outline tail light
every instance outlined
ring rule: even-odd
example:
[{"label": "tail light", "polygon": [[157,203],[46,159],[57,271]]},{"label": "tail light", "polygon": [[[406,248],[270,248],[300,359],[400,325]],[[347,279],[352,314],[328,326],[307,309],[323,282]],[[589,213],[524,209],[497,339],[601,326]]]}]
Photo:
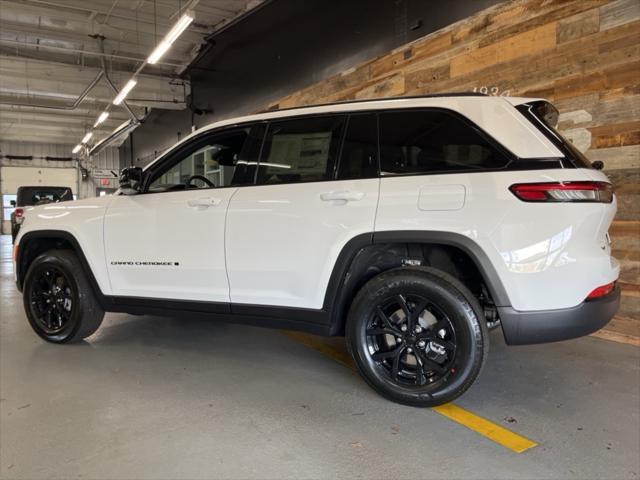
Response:
[{"label": "tail light", "polygon": [[604,182],[578,181],[574,182],[525,183],[521,184],[515,184],[508,188],[512,193],[522,201],[531,202],[582,202],[611,203],[613,199],[613,190],[611,184]]},{"label": "tail light", "polygon": [[615,282],[611,282],[611,283],[600,286],[595,289],[587,296],[586,300],[592,300],[603,297],[607,295],[613,291],[615,287]]},{"label": "tail light", "polygon": [[16,218],[16,223],[20,223],[23,221],[24,217],[24,209],[22,208],[17,208],[14,210],[15,220]]}]

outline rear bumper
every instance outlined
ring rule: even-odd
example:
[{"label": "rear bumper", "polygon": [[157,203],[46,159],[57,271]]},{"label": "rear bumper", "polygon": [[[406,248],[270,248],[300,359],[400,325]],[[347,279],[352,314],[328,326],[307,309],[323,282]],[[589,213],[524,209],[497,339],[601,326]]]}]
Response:
[{"label": "rear bumper", "polygon": [[617,285],[613,292],[606,296],[595,300],[586,301],[575,307],[566,309],[535,311],[518,311],[510,307],[497,307],[501,321],[506,343],[510,345],[519,345],[552,342],[575,338],[590,334],[604,327],[613,317],[617,311],[620,303],[620,289]]}]

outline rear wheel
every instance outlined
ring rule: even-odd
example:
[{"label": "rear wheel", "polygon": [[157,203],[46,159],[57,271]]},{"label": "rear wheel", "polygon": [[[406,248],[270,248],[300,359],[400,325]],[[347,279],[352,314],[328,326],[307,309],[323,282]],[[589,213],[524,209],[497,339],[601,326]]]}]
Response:
[{"label": "rear wheel", "polygon": [[469,290],[455,278],[443,272],[429,268],[401,268],[382,273],[368,282],[357,295],[350,310],[347,326],[347,343],[360,372],[368,383],[377,391],[391,400],[408,405],[430,407],[451,401],[468,389],[478,376],[488,352],[488,334],[481,308]]},{"label": "rear wheel", "polygon": [[37,257],[28,269],[23,288],[23,297],[25,309],[30,325],[38,335],[50,342],[62,343],[79,341],[91,335],[99,328],[105,314],[96,299],[92,288],[77,257],[69,250],[51,250]]}]

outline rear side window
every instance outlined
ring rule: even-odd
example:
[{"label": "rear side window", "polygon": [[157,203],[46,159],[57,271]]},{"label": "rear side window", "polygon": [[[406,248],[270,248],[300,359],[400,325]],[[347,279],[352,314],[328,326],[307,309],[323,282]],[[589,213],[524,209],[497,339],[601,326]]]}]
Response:
[{"label": "rear side window", "polygon": [[338,116],[303,117],[271,122],[268,128],[258,167],[257,180],[257,185],[322,181],[332,179],[345,125],[345,115]]},{"label": "rear side window", "polygon": [[373,113],[366,113],[364,114],[352,114],[349,118],[338,169],[337,179],[360,179],[377,177],[378,167],[377,122],[377,116]]},{"label": "rear side window", "polygon": [[479,131],[466,121],[453,113],[442,110],[411,110],[409,111],[386,112],[380,113],[380,137],[381,171],[382,175],[474,171],[501,169],[509,163],[510,159],[487,140]]}]

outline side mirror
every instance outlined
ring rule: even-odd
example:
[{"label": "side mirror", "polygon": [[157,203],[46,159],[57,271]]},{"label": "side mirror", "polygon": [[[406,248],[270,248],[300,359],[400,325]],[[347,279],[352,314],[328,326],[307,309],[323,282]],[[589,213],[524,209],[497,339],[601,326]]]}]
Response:
[{"label": "side mirror", "polygon": [[142,191],[144,174],[142,168],[138,167],[129,167],[123,169],[120,174],[119,181],[120,192],[125,195],[134,195]]},{"label": "side mirror", "polygon": [[17,204],[15,200],[11,200],[10,202],[10,206],[12,207],[16,207]]},{"label": "side mirror", "polygon": [[604,163],[601,161],[595,161],[591,164],[594,169],[598,170],[602,170],[604,167]]}]

